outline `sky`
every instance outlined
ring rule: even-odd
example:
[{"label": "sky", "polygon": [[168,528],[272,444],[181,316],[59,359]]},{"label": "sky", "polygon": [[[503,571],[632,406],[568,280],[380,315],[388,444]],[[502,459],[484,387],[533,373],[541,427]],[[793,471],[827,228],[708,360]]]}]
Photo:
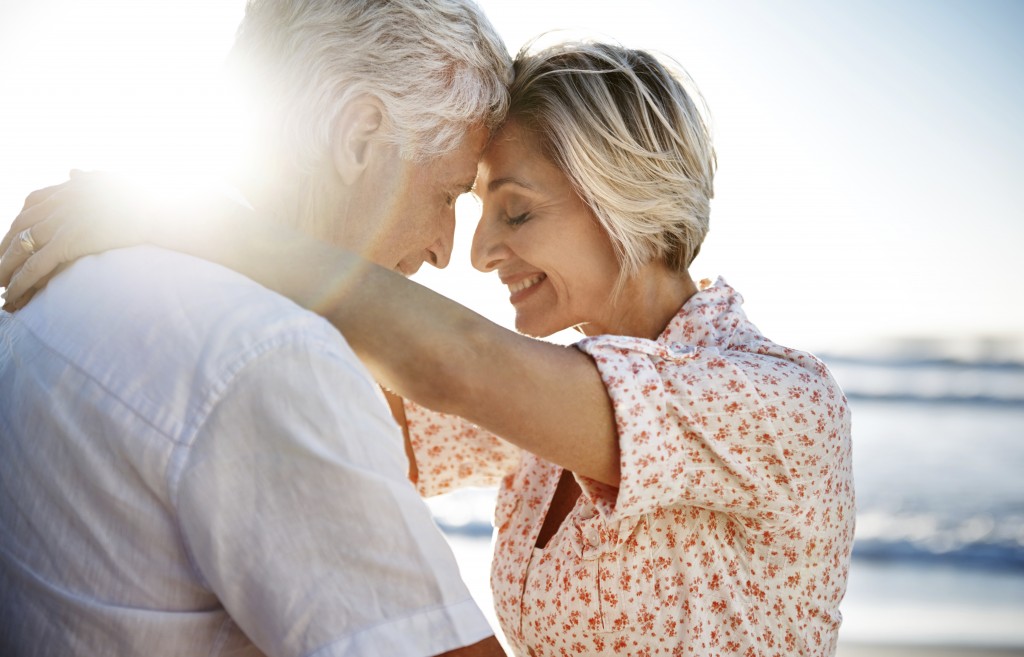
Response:
[{"label": "sky", "polygon": [[[512,52],[535,35],[554,29],[656,51],[682,65],[700,88],[710,109],[718,160],[710,233],[691,271],[697,279],[723,277],[743,294],[748,314],[770,338],[791,346],[824,351],[872,351],[900,339],[985,346],[987,357],[1024,356],[1024,312],[1019,308],[1024,272],[1018,256],[1024,236],[1024,3],[1009,1],[860,0],[856,2],[637,0],[610,2],[480,0]],[[62,181],[71,167],[146,172],[165,180],[212,175],[230,138],[219,106],[223,60],[245,5],[239,0],[182,0],[172,3],[102,0],[86,3],[63,0],[0,0],[0,212],[13,220],[29,190]],[[512,324],[506,292],[494,276],[473,272],[467,255],[478,208],[470,199],[460,202],[453,264],[443,272],[424,271],[415,278],[503,324]]]}]

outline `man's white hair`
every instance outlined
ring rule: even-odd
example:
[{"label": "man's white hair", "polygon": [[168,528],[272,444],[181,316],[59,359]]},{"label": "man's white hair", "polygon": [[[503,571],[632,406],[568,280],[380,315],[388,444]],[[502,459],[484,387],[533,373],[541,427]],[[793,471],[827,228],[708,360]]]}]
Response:
[{"label": "man's white hair", "polygon": [[315,175],[328,156],[335,116],[349,99],[366,94],[379,98],[385,111],[382,138],[399,146],[404,159],[427,160],[455,149],[469,126],[481,123],[492,129],[503,121],[508,105],[508,85],[511,80],[511,59],[501,39],[481,11],[471,0],[249,0],[231,57],[247,87],[245,95],[259,99],[260,139],[268,139],[274,170],[300,176]]}]

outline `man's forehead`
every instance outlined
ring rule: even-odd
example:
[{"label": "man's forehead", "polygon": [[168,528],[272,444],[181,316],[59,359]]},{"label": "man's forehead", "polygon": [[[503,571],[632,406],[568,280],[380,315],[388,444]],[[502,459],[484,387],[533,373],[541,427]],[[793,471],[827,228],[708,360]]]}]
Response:
[{"label": "man's forehead", "polygon": [[440,159],[445,163],[441,166],[448,183],[461,187],[471,187],[477,175],[478,164],[482,156],[490,135],[486,128],[479,126],[468,130],[465,137],[455,149]]}]

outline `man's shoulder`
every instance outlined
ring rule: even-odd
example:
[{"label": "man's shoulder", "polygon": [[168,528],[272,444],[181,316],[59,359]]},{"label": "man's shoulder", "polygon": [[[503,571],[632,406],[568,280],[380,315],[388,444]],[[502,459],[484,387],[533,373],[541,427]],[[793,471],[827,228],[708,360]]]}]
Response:
[{"label": "man's shoulder", "polygon": [[341,379],[361,388],[373,381],[339,333],[327,321],[237,273],[195,258],[154,248],[131,248],[84,258],[54,278],[32,302],[13,317],[20,339],[32,341],[35,353],[54,371],[76,371],[73,379],[91,388],[96,394],[112,398],[171,434],[176,431],[173,420],[198,414],[253,363],[264,362],[263,371],[306,371],[311,361],[333,369]]},{"label": "man's shoulder", "polygon": [[38,315],[45,316],[47,325],[60,327],[73,320],[80,332],[162,334],[165,339],[188,338],[202,340],[204,336],[229,332],[238,339],[253,338],[285,330],[322,329],[323,321],[284,297],[235,272],[213,263],[182,254],[153,247],[134,247],[83,258],[51,283],[37,298]]},{"label": "man's shoulder", "polygon": [[282,350],[315,351],[364,376],[363,369],[340,334],[321,318],[238,273],[189,256],[152,247],[133,247],[82,259],[52,281],[20,314],[19,320],[54,354],[112,391],[137,389],[142,385],[153,388],[147,394],[194,397],[195,393],[224,381],[253,359]]}]

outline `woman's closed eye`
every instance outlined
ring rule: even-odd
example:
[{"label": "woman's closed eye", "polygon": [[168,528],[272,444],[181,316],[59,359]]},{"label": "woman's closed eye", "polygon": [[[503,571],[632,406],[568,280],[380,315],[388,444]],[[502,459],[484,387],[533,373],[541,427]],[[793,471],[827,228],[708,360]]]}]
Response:
[{"label": "woman's closed eye", "polygon": [[521,225],[525,223],[529,220],[531,216],[529,212],[525,212],[515,216],[509,216],[506,218],[506,222],[509,226],[513,226],[513,227]]}]

